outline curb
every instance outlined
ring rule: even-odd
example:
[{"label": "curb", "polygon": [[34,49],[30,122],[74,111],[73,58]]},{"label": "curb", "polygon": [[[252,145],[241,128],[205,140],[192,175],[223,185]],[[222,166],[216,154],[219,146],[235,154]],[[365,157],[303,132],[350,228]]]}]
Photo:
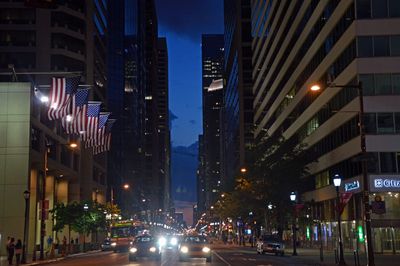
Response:
[{"label": "curb", "polygon": [[61,257],[53,259],[46,260],[40,261],[36,261],[31,263],[23,264],[27,266],[41,265],[48,264],[64,260],[70,258],[78,257],[81,256],[88,255],[101,252],[101,250],[93,250],[95,251],[90,251],[83,253],[79,253],[68,255],[64,257]]}]

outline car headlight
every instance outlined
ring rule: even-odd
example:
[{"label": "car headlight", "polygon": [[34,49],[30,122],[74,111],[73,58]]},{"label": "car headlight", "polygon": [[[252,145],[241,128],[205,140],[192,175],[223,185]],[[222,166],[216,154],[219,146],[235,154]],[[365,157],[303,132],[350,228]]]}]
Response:
[{"label": "car headlight", "polygon": [[157,249],[155,247],[151,247],[149,250],[149,251],[154,253],[154,251],[155,253]]},{"label": "car headlight", "polygon": [[178,242],[177,238],[173,237],[172,239],[171,237],[170,244],[174,246],[178,244]]},{"label": "car headlight", "polygon": [[115,247],[115,246],[118,244],[114,242],[110,244],[112,245],[111,246]]},{"label": "car headlight", "polygon": [[182,253],[188,253],[188,247],[184,246],[182,246],[180,250]]},{"label": "car headlight", "polygon": [[162,237],[160,238],[159,238],[158,242],[159,246],[163,247],[164,245],[165,247],[166,241],[167,243],[166,238]]},{"label": "car headlight", "polygon": [[133,247],[131,248],[130,249],[130,253],[136,253],[137,252],[137,248]]},{"label": "car headlight", "polygon": [[202,250],[205,254],[206,253],[210,252],[210,248],[208,247],[203,247]]}]

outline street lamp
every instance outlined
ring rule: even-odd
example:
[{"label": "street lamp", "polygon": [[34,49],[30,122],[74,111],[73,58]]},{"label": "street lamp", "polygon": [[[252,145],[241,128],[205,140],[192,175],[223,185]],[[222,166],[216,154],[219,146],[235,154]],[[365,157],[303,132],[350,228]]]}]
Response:
[{"label": "street lamp", "polygon": [[29,204],[30,192],[27,190],[26,189],[23,193],[23,194],[25,201],[25,207],[24,226],[24,231],[23,240],[23,244],[22,249],[23,247],[22,254],[21,263],[26,263],[27,242],[27,234],[28,222]]},{"label": "street lamp", "polygon": [[[297,238],[296,233],[296,221],[297,219],[296,206],[294,206],[294,217],[292,225],[293,235],[293,251],[292,256],[297,256],[296,241],[297,243],[296,238]],[[295,192],[291,192],[290,196],[290,200],[295,204],[296,204],[296,200],[297,196]]]},{"label": "street lamp", "polygon": [[[329,84],[328,88],[336,87],[337,88],[353,88],[357,89],[358,93],[360,111],[359,112],[359,122],[358,124],[360,132],[360,136],[361,156],[363,188],[364,193],[363,197],[364,213],[364,217],[366,240],[365,240],[367,251],[367,260],[368,266],[375,266],[374,260],[374,256],[372,244],[371,221],[371,208],[369,202],[369,187],[367,167],[367,157],[366,144],[365,129],[363,117],[364,116],[363,89],[362,82],[359,81],[357,85],[343,85]],[[314,85],[309,88],[313,91],[317,91],[322,88],[318,85]]]},{"label": "street lamp", "polygon": [[244,167],[243,167],[240,169],[241,173],[246,173],[247,171],[248,170]]},{"label": "street lamp", "polygon": [[337,174],[335,174],[333,180],[334,185],[336,189],[337,210],[338,230],[339,250],[339,265],[346,265],[345,260],[344,262],[343,246],[342,237],[341,222],[340,203],[339,192],[339,188],[341,184],[341,177]]}]

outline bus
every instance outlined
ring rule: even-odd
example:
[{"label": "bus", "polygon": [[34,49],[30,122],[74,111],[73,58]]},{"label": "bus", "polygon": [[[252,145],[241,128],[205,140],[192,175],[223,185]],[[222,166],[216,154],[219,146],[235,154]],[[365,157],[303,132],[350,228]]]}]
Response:
[{"label": "bus", "polygon": [[114,252],[123,251],[128,251],[130,244],[138,234],[141,234],[145,228],[143,224],[139,221],[133,221],[127,220],[129,221],[118,221],[111,224],[110,231],[111,245]]}]

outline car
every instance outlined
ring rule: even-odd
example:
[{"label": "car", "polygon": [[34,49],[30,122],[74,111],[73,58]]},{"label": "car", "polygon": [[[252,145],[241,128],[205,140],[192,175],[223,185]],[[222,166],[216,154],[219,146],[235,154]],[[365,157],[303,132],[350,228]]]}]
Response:
[{"label": "car", "polygon": [[285,251],[283,250],[285,249],[284,245],[280,239],[277,235],[264,235],[256,242],[257,252],[259,254],[270,253],[274,253],[275,255],[279,255],[284,256]]},{"label": "car", "polygon": [[212,253],[209,241],[208,240],[205,236],[197,235],[199,236],[185,236],[182,240],[179,249],[179,259],[180,261],[184,261],[190,258],[206,258],[206,262],[211,262],[212,258]]},{"label": "car", "polygon": [[161,260],[161,250],[157,242],[157,239],[150,235],[141,235],[136,237],[134,241],[132,243],[129,249],[129,261],[136,261],[139,257],[143,257],[152,258],[157,260]]},{"label": "car", "polygon": [[113,250],[113,248],[111,244],[112,243],[111,240],[112,239],[106,238],[101,245],[101,251],[108,251]]},{"label": "car", "polygon": [[179,246],[179,237],[175,235],[166,235],[164,236],[160,236],[158,240],[158,243],[161,249],[164,250],[177,250]]}]

